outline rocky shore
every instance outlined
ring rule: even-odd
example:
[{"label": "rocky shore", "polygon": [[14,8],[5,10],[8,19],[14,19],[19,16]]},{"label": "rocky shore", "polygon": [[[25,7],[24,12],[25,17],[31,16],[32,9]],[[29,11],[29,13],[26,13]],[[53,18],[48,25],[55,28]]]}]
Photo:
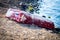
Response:
[{"label": "rocky shore", "polygon": [[35,26],[34,30],[32,25],[32,27],[28,27],[28,26],[24,24],[20,24],[14,21],[10,20],[6,18],[1,18],[0,16],[0,40],[60,40],[60,34],[52,33],[51,34],[52,31],[51,30],[47,30],[43,28],[36,28]]}]

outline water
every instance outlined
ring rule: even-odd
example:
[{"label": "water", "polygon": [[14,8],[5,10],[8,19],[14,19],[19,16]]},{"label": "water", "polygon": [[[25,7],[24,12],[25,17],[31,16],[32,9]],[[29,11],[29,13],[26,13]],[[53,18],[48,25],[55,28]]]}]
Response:
[{"label": "water", "polygon": [[[38,3],[40,3],[39,8],[40,9],[39,12],[40,12],[39,15],[42,16],[44,16],[42,15],[46,16],[46,19],[48,19],[54,22],[56,28],[60,28],[60,0],[42,0],[42,3],[41,0],[39,0]],[[50,17],[52,18],[47,18]]]}]

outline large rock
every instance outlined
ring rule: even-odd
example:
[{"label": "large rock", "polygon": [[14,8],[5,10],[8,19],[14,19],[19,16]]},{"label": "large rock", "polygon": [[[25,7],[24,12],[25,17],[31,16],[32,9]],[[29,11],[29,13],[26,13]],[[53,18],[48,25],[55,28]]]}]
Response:
[{"label": "large rock", "polygon": [[[37,29],[33,29],[32,27],[30,28],[26,25],[25,24],[22,24],[23,25],[20,24],[11,20],[8,20],[7,18],[0,18],[0,40],[60,40],[60,35],[55,33],[51,33],[52,31],[51,30],[47,30],[43,28],[42,29],[40,28],[39,29],[37,28]],[[25,25],[25,26],[24,25]],[[23,27],[24,26],[24,27]]]}]

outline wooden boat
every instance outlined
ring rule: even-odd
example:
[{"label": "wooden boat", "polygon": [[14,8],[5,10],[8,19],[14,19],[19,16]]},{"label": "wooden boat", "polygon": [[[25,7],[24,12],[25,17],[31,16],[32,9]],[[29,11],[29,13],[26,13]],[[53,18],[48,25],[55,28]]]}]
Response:
[{"label": "wooden boat", "polygon": [[[15,9],[8,9],[10,10],[6,13],[6,17],[10,17],[9,18],[21,23],[28,24],[34,24],[40,27],[51,29],[54,29],[54,23],[53,22],[42,17],[36,15],[30,14],[24,11]],[[7,15],[10,14],[9,16]]]}]

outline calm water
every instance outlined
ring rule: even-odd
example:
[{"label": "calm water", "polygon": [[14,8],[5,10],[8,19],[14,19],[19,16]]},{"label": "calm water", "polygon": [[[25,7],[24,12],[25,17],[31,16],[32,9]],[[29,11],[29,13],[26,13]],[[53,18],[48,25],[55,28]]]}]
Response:
[{"label": "calm water", "polygon": [[[55,26],[56,27],[60,28],[60,0],[43,0],[41,3],[40,1],[38,2],[42,4],[40,4],[39,8],[40,10],[39,9],[40,15],[40,16],[45,15],[47,19],[48,19],[54,22]],[[50,17],[52,18],[47,18]]]}]

